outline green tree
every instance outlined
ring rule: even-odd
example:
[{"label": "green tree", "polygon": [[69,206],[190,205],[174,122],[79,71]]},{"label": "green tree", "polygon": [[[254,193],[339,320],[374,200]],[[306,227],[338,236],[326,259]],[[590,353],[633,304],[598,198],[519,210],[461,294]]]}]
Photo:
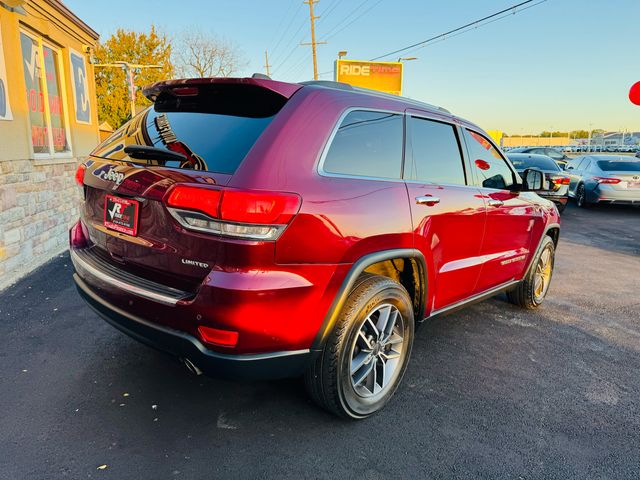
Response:
[{"label": "green tree", "polygon": [[[143,65],[161,65],[161,68],[154,69],[148,68],[134,70],[134,76],[136,87],[136,106],[143,106],[151,104],[142,93],[142,87],[161,80],[173,78],[174,69],[171,59],[171,42],[165,34],[158,32],[153,25],[148,33],[131,31],[119,29],[104,42],[99,45],[94,53],[98,64],[110,64],[121,61]],[[96,86],[98,105],[98,114],[100,122],[107,122],[114,128],[120,127],[130,116],[130,104],[129,85],[124,69],[115,67],[96,67]]]},{"label": "green tree", "polygon": [[577,130],[570,132],[571,137],[573,138],[577,138],[581,139],[588,138],[589,134],[589,132],[585,130]]}]

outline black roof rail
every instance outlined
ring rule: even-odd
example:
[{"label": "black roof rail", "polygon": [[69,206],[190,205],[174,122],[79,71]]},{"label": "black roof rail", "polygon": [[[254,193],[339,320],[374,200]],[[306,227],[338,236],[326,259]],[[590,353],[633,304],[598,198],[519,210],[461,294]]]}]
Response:
[{"label": "black roof rail", "polygon": [[352,87],[353,90],[357,92],[367,94],[374,95],[394,100],[399,100],[422,108],[426,107],[432,110],[438,110],[450,114],[450,111],[442,107],[435,105],[401,96],[396,95],[389,93],[383,92],[362,87]]},{"label": "black roof rail", "polygon": [[349,84],[341,82],[324,80],[310,80],[312,81],[297,82],[301,85],[310,86],[320,86],[329,88],[333,88],[352,91],[358,93],[373,95],[401,101],[423,108],[428,108],[432,110],[437,110],[451,115],[451,112],[445,108],[419,101],[375,90],[359,87],[355,87]]}]

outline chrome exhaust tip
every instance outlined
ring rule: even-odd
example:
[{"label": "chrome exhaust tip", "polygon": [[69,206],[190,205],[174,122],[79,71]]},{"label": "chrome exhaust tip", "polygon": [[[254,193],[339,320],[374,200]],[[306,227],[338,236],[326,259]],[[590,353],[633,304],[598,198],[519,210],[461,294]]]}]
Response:
[{"label": "chrome exhaust tip", "polygon": [[180,360],[191,373],[197,376],[202,375],[203,372],[190,360],[187,358],[181,358]]}]

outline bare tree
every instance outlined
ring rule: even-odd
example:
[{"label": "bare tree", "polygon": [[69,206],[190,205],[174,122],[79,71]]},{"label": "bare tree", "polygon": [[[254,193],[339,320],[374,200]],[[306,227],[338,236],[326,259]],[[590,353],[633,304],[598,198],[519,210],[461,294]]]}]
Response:
[{"label": "bare tree", "polygon": [[231,42],[223,38],[197,30],[183,31],[174,47],[174,62],[178,75],[185,77],[225,77],[233,75],[245,65],[241,51]]}]

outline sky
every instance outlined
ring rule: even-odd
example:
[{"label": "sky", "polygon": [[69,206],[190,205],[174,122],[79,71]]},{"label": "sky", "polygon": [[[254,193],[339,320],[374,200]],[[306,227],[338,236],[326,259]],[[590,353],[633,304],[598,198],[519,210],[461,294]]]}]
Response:
[{"label": "sky", "polygon": [[[640,47],[638,39],[640,0],[547,0],[538,5],[467,32],[404,54],[419,58],[405,64],[403,96],[441,106],[488,129],[502,130],[511,135],[537,133],[546,130],[569,130],[602,128],[606,130],[640,130],[640,107],[632,105],[627,97],[630,86],[640,80]],[[273,79],[288,81],[312,80],[311,48],[297,44],[310,41],[308,6],[300,0],[179,0],[112,0],[105,2],[65,0],[65,4],[105,39],[118,28],[146,31],[152,24],[173,38],[187,30],[196,29],[225,38],[237,45],[246,63],[239,76],[264,71],[264,51],[268,49]],[[320,0],[316,5],[316,40],[328,42],[318,46],[318,67],[322,79],[333,80],[333,63],[339,50],[347,50],[349,59],[366,60],[424,40],[521,2],[516,0]],[[397,55],[383,60],[398,60]]]}]

